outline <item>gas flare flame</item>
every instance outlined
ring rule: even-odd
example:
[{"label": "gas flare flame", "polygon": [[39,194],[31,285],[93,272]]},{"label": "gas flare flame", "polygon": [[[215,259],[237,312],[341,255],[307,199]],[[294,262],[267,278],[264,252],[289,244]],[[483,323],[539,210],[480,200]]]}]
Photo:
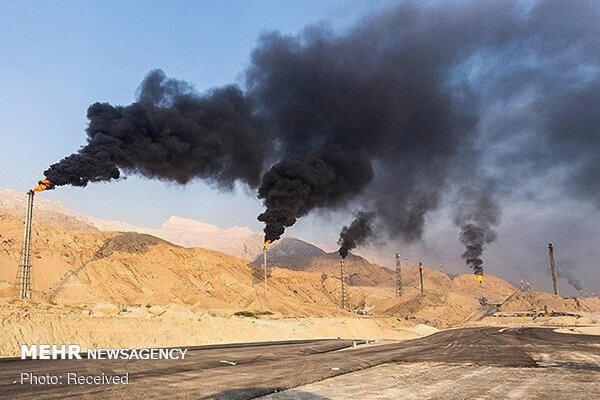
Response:
[{"label": "gas flare flame", "polygon": [[48,179],[44,179],[39,181],[37,186],[31,190],[35,192],[41,192],[47,190],[52,190],[55,188],[55,184],[49,180]]},{"label": "gas flare flame", "polygon": [[266,249],[267,248],[270,243],[271,245],[272,241],[270,240],[266,240],[264,243],[264,247],[262,248]]},{"label": "gas flare flame", "polygon": [[474,274],[476,275],[480,285],[482,284],[483,279],[483,275],[482,271],[479,271]]}]

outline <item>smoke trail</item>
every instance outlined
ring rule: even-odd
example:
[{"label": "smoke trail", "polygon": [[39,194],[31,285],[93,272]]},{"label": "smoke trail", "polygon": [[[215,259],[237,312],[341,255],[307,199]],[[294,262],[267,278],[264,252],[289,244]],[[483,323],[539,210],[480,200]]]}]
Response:
[{"label": "smoke trail", "polygon": [[[570,193],[596,201],[599,186],[592,184],[600,174],[600,136],[596,134],[600,116],[596,106],[600,97],[600,21],[598,7],[592,2],[582,1],[575,8],[570,1],[542,0],[532,2],[481,0],[458,2],[405,2],[362,20],[355,27],[336,34],[323,25],[310,26],[297,36],[288,36],[275,32],[264,35],[253,53],[247,76],[248,93],[256,105],[257,116],[264,122],[265,134],[276,141],[283,159],[313,152],[332,143],[342,149],[360,149],[374,166],[375,174],[368,190],[356,197],[354,205],[375,210],[378,217],[374,232],[385,232],[391,237],[412,241],[422,238],[425,216],[440,205],[441,194],[476,177],[497,179],[500,193],[510,194],[516,181],[525,185],[549,170],[548,166],[563,167],[564,185],[575,189]],[[472,247],[467,257],[477,264],[484,244],[493,238],[485,226],[464,223],[463,241]],[[290,214],[277,219],[287,221],[288,225],[280,224],[279,233],[299,216],[290,208]],[[265,202],[266,214],[271,214],[271,205]]]},{"label": "smoke trail", "polygon": [[460,236],[460,242],[467,247],[461,258],[465,259],[468,266],[473,269],[474,273],[479,274],[483,272],[483,262],[482,257],[484,245],[493,242],[496,238],[496,234],[493,229],[500,221],[501,212],[499,206],[492,202],[490,198],[480,197],[470,202],[463,203],[458,209],[455,216],[455,222],[461,231]]},{"label": "smoke trail", "polygon": [[316,208],[333,209],[344,206],[348,201],[359,193],[371,181],[373,173],[369,160],[356,151],[342,151],[334,149],[329,149],[318,155],[286,159],[275,165],[264,175],[261,185],[258,190],[258,196],[263,199],[268,209],[257,218],[265,223],[265,240],[273,241],[279,239],[285,228],[294,224],[298,218]]},{"label": "smoke trail", "polygon": [[[442,195],[469,182],[492,178],[498,182],[498,192],[489,197],[510,196],[558,170],[556,187],[579,201],[598,202],[600,169],[600,112],[600,12],[596,2],[581,0],[576,7],[568,0],[481,0],[473,1],[404,2],[361,20],[357,25],[337,34],[321,23],[292,36],[274,32],[262,35],[245,72],[245,92],[232,85],[199,95],[185,82],[169,79],[156,70],[143,81],[137,101],[126,107],[96,103],[88,111],[87,144],[78,152],[51,166],[46,174],[55,184],[84,186],[89,182],[117,179],[123,171],[182,184],[199,177],[227,190],[238,180],[256,189],[267,210],[258,217],[265,223],[265,238],[274,241],[299,218],[315,209],[336,210],[351,205],[376,212],[372,232],[410,241],[422,238],[426,215],[442,203]],[[486,223],[461,221],[464,245],[473,246],[466,257],[476,266],[484,245],[493,239],[489,229],[497,223],[493,220]]]},{"label": "smoke trail", "polygon": [[566,270],[559,269],[557,272],[557,276],[560,278],[566,279],[569,284],[575,289],[579,291],[583,290],[583,286],[580,280],[574,277],[569,271],[564,271]]},{"label": "smoke trail", "polygon": [[106,181],[119,178],[122,171],[140,174],[147,177],[184,184],[195,178],[204,179],[223,189],[230,189],[237,179],[253,187],[258,186],[263,167],[266,145],[254,127],[250,104],[238,87],[228,86],[213,90],[204,95],[197,95],[190,85],[182,81],[167,78],[161,70],[155,70],[148,74],[139,89],[138,101],[128,106],[115,106],[105,103],[95,103],[88,108],[87,144],[76,153],[63,159],[43,173],[56,185],[86,186],[89,182]]},{"label": "smoke trail", "polygon": [[375,214],[371,212],[364,212],[360,211],[357,215],[353,222],[348,226],[344,226],[341,232],[338,242],[340,246],[339,253],[342,258],[346,258],[349,251],[363,244],[373,233],[371,224],[375,216]]}]

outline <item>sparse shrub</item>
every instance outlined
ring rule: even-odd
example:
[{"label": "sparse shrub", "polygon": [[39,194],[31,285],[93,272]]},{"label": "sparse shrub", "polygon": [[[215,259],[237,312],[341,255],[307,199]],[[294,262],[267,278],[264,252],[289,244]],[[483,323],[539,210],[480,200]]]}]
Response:
[{"label": "sparse shrub", "polygon": [[255,313],[250,311],[244,310],[240,311],[238,311],[234,313],[234,316],[253,317],[257,316],[256,315]]},{"label": "sparse shrub", "polygon": [[253,317],[255,318],[266,315],[273,315],[273,313],[269,311],[255,311],[241,310],[243,311],[238,311],[233,314],[234,316]]}]

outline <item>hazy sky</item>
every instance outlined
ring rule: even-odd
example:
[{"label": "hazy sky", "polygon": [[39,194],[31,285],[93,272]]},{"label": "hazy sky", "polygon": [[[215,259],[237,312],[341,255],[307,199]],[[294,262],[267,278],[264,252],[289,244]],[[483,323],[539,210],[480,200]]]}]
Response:
[{"label": "hazy sky", "polygon": [[[83,146],[87,107],[93,102],[104,101],[114,104],[129,104],[134,100],[136,87],[151,69],[160,68],[170,76],[188,81],[199,91],[231,82],[242,83],[242,74],[259,33],[272,30],[294,34],[310,23],[327,19],[336,30],[348,26],[360,16],[385,6],[389,2],[375,1],[199,1],[193,2],[139,1],[107,1],[92,3],[73,1],[47,2],[0,2],[0,186],[25,191],[35,184],[46,167]],[[559,269],[567,265],[569,273],[583,283],[585,292],[600,291],[600,214],[596,206],[566,198],[545,176],[504,202],[502,222],[498,229],[499,237],[484,253],[487,270],[515,282],[523,278],[531,281],[534,287],[549,289],[547,243],[554,241]],[[264,208],[254,195],[240,186],[234,193],[222,193],[199,182],[193,182],[184,187],[130,176],[125,180],[108,183],[93,183],[84,189],[65,186],[43,195],[75,210],[101,218],[120,220],[139,225],[158,226],[171,215],[196,219],[226,228],[234,225],[247,226],[258,232],[263,227],[255,218]],[[449,210],[443,208],[427,216],[424,240],[409,247],[394,243],[358,251],[385,263],[392,258],[396,248],[432,266],[442,265],[450,272],[469,272],[460,256],[463,250]],[[312,215],[300,221],[286,233],[334,247],[341,226],[349,220],[348,214]],[[566,292],[572,292],[562,280]]]}]

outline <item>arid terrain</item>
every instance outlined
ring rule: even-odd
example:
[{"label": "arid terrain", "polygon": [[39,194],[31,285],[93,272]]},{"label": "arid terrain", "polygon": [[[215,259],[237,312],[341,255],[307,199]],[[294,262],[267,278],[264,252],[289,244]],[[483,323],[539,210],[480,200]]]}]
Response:
[{"label": "arid terrain", "polygon": [[[283,241],[279,251],[271,250],[281,260],[286,251],[296,263],[269,268],[267,298],[264,292],[264,272],[260,264],[212,250],[176,245],[146,233],[108,231],[98,229],[103,223],[39,198],[34,213],[32,261],[33,301],[15,301],[14,284],[21,251],[23,222],[21,211],[22,194],[3,190],[0,211],[0,269],[1,356],[15,355],[20,344],[39,342],[63,343],[76,342],[85,347],[118,346],[166,346],[249,341],[322,338],[405,339],[431,333],[439,329],[458,326],[533,323],[595,324],[599,320],[600,302],[597,298],[565,299],[544,293],[522,292],[507,282],[487,274],[481,287],[471,273],[452,278],[440,271],[424,268],[424,294],[420,295],[418,266],[403,269],[404,290],[400,298],[395,297],[394,274],[353,254],[349,256],[350,285],[348,291],[351,311],[340,310],[340,282],[337,267],[338,259],[316,247],[296,239]],[[545,311],[575,314],[557,317],[507,315],[516,311]],[[299,264],[303,256],[292,251],[299,248],[303,251],[313,247],[314,255],[306,265]],[[482,296],[491,304],[503,304],[498,308],[480,305]],[[233,315],[247,310],[246,316]],[[106,222],[106,226],[120,225]],[[494,311],[503,315],[492,316]]]}]

